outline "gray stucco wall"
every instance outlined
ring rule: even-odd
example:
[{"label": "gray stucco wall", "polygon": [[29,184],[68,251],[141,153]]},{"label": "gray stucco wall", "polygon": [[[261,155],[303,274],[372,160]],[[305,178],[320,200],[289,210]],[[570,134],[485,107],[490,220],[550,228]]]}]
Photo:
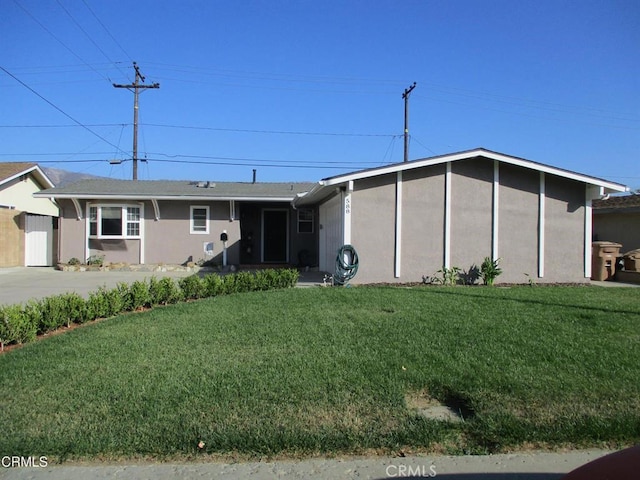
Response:
[{"label": "gray stucco wall", "polygon": [[82,261],[86,260],[84,249],[85,228],[84,211],[82,220],[78,220],[75,208],[70,200],[60,199],[56,201],[60,206],[59,229],[59,261],[63,262],[67,262],[74,257]]},{"label": "gray stucco wall", "polygon": [[354,190],[352,194],[352,243],[357,251],[360,263],[356,281],[365,283],[394,281],[395,217],[395,174],[354,181]]},{"label": "gray stucco wall", "polygon": [[471,159],[452,163],[451,194],[451,266],[457,266],[466,271],[473,265],[479,266],[486,255],[491,257],[492,233],[493,177],[493,161],[482,159]]},{"label": "gray stucco wall", "polygon": [[584,184],[554,176],[546,175],[545,180],[546,187],[545,244],[545,280],[556,282],[584,282],[584,206],[586,194]]},{"label": "gray stucco wall", "polygon": [[538,231],[539,191],[540,177],[539,172],[532,171],[521,167],[501,164],[499,168],[499,204],[498,256],[501,260],[501,267],[504,273],[499,277],[499,281],[511,283],[520,283],[527,282],[529,278],[536,280],[538,271]]},{"label": "gray stucco wall", "polygon": [[640,248],[640,212],[620,213],[610,212],[604,213],[593,210],[593,241],[610,241],[622,244],[621,252],[623,253]]},{"label": "gray stucco wall", "polygon": [[[403,172],[403,186],[402,209],[403,221],[401,271],[401,279],[408,278],[418,281],[424,276],[431,276],[442,267],[444,255],[444,212],[445,184],[444,179],[445,165],[439,165],[429,168],[424,168]],[[390,261],[393,262],[393,256]]]},{"label": "gray stucco wall", "polygon": [[[394,278],[396,199],[396,173],[355,181],[352,197],[352,240],[360,259],[360,268],[354,283],[395,282],[420,282],[423,276],[432,276],[444,265],[445,164],[402,172],[402,242],[400,278]],[[533,170],[501,163],[499,167],[498,214],[498,253],[503,271],[497,282],[526,283],[530,277],[538,282],[584,282],[584,222],[585,184],[551,175],[545,175],[544,277],[538,278],[540,172]],[[451,163],[451,201],[450,266],[467,270],[473,265],[480,266],[484,258],[492,255],[493,236],[494,164],[492,160],[477,158]]]}]

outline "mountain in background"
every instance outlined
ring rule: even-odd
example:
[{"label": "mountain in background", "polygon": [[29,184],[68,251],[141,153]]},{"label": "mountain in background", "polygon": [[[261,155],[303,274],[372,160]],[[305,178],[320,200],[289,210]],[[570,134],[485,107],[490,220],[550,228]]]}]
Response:
[{"label": "mountain in background", "polygon": [[71,172],[66,170],[41,166],[41,168],[47,176],[54,184],[57,187],[62,187],[66,185],[74,183],[81,180],[89,179],[106,178],[86,173]]}]

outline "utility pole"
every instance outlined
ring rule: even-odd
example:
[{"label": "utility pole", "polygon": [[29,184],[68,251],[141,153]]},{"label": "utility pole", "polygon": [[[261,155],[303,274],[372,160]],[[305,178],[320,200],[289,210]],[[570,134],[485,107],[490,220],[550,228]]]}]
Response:
[{"label": "utility pole", "polygon": [[409,119],[409,104],[408,102],[410,94],[416,86],[416,81],[410,87],[404,90],[402,97],[404,100],[404,162],[408,162],[409,148],[409,129],[408,125]]},{"label": "utility pole", "polygon": [[151,85],[142,85],[138,82],[145,82],[145,77],[140,72],[139,68],[135,62],[133,62],[133,67],[135,71],[135,79],[133,84],[125,85],[113,83],[114,88],[126,88],[134,93],[134,112],[133,135],[133,180],[137,180],[137,161],[138,163],[137,146],[138,115],[139,103],[138,99],[140,90],[152,88],[159,88],[160,86],[158,82]]}]

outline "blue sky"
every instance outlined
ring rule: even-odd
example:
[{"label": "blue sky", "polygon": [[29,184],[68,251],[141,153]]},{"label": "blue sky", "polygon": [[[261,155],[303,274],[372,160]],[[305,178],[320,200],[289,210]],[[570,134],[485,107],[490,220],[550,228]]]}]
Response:
[{"label": "blue sky", "polygon": [[[4,40],[0,55],[0,161],[35,161],[47,166],[120,178],[131,178],[133,93],[111,86],[133,82],[132,60],[137,62],[148,83],[160,82],[160,88],[140,94],[138,157],[149,160],[139,166],[139,179],[170,179],[250,181],[253,167],[260,181],[312,181],[358,169],[403,161],[403,89],[418,82],[410,97],[411,160],[480,147],[640,187],[640,4],[637,0],[527,1],[291,1],[4,0],[0,4],[0,29]],[[120,166],[108,163],[112,159],[125,160]]]}]

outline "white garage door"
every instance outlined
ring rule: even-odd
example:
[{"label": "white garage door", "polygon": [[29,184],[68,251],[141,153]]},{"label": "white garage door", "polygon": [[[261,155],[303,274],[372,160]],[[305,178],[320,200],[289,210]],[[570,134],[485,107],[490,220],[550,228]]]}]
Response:
[{"label": "white garage door", "polygon": [[53,229],[52,216],[36,215],[32,215],[26,214],[25,237],[25,266],[48,266],[52,265],[52,251]]},{"label": "white garage door", "polygon": [[338,249],[342,246],[343,236],[343,228],[341,195],[336,195],[319,207],[319,217],[321,228],[319,242],[319,267],[321,271],[332,272],[335,270],[335,262]]}]

